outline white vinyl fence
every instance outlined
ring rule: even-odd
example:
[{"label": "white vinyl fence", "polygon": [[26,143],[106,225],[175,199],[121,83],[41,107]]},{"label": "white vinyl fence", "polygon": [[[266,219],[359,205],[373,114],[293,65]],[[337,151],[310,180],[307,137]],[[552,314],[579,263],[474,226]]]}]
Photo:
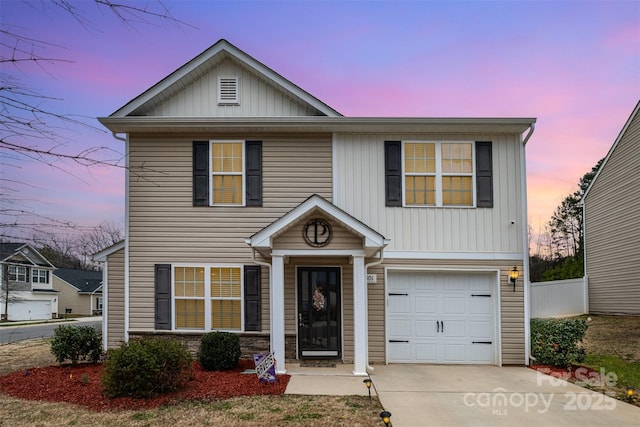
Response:
[{"label": "white vinyl fence", "polygon": [[532,318],[540,318],[568,316],[584,314],[588,313],[588,305],[587,282],[586,278],[542,282],[530,283],[530,312]]}]

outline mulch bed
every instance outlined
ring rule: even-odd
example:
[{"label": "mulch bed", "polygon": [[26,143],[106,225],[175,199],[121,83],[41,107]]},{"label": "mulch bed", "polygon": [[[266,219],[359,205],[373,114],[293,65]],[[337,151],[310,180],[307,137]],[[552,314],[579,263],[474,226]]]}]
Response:
[{"label": "mulch bed", "polygon": [[260,382],[255,374],[243,374],[244,369],[254,369],[253,360],[241,360],[239,367],[230,371],[204,371],[198,362],[193,362],[193,378],[182,390],[147,399],[125,398],[108,398],[103,396],[100,381],[103,369],[103,364],[84,363],[73,365],[52,366],[43,368],[35,368],[16,372],[0,377],[0,392],[8,394],[20,399],[71,403],[95,410],[130,410],[149,409],[164,405],[169,405],[189,400],[213,400],[241,396],[264,395],[276,395],[283,394],[289,381],[290,375],[278,375],[277,381],[273,383]]}]

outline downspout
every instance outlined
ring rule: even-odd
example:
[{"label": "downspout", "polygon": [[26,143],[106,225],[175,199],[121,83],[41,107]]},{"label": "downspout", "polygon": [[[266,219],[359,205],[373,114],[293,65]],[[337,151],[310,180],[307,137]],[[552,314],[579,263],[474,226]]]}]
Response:
[{"label": "downspout", "polygon": [[523,246],[522,251],[523,259],[524,313],[525,357],[525,365],[528,366],[530,362],[531,343],[530,342],[530,279],[528,237],[528,232],[527,228],[528,220],[527,202],[526,169],[526,163],[525,148],[535,129],[535,122],[532,122],[529,128],[529,132],[525,137],[522,143],[522,147],[520,155],[520,159],[522,174],[521,184],[523,221],[522,222],[522,238]]},{"label": "downspout", "polygon": [[[130,299],[129,260],[129,192],[129,145],[128,134],[124,137],[117,136],[116,132],[112,131],[112,135],[114,139],[121,141],[125,143],[125,248],[124,283],[124,341],[129,342],[130,311],[129,308]],[[103,315],[103,326],[106,326],[107,317]]]},{"label": "downspout", "polygon": [[[384,261],[384,248],[388,244],[388,240],[384,240],[384,245],[379,251],[379,259],[370,263],[364,265],[365,281],[368,274],[368,268],[379,265]],[[372,371],[375,369],[369,364],[368,351],[368,347],[366,350],[367,371]],[[368,346],[368,302],[367,300],[366,309],[366,315],[367,323],[366,327],[367,343],[367,348]],[[368,282],[366,285],[368,286]],[[368,291],[367,294],[368,296]]]}]

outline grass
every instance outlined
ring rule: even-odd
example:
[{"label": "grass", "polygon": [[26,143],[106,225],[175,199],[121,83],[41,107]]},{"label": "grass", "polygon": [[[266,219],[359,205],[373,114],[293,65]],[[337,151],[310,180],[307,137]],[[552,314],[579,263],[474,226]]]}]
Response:
[{"label": "grass", "polygon": [[222,425],[231,427],[272,425],[279,426],[380,426],[380,420],[378,414],[382,410],[378,400],[362,396],[333,397],[329,396],[304,396],[282,395],[280,396],[259,396],[229,399],[222,402],[187,402],[172,406],[142,411],[95,412],[65,404],[57,403],[23,401],[5,396],[0,396],[0,420],[12,426],[39,426],[44,427],[65,425],[98,426],[161,426],[170,425],[175,427],[201,425]]},{"label": "grass", "polygon": [[606,355],[598,355],[592,354],[587,356],[586,360],[583,363],[583,365],[597,370],[603,368],[606,373],[614,373],[617,377],[616,381],[618,386],[625,388],[627,387],[631,387],[635,389],[640,389],[640,363],[622,359],[618,356]]}]

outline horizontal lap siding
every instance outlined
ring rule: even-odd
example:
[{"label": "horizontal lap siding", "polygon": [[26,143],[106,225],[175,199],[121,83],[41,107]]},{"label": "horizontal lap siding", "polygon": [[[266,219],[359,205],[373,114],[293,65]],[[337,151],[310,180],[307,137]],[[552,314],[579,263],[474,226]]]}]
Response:
[{"label": "horizontal lap siding", "polygon": [[124,324],[125,312],[124,308],[125,282],[125,265],[124,261],[125,250],[121,249],[108,256],[108,267],[107,288],[108,290],[106,312],[107,320],[107,344],[108,348],[118,347],[125,338]]},{"label": "horizontal lap siding", "polygon": [[[520,201],[522,197],[520,182],[524,179],[520,164],[520,140],[518,135],[466,134],[453,135],[441,134],[406,135],[396,134],[340,134],[335,136],[336,166],[336,205],[382,234],[391,241],[387,249],[393,251],[468,252],[513,252],[522,253],[524,243],[521,228],[524,218]],[[384,140],[467,141],[492,141],[494,208],[385,207],[384,156]],[[516,225],[509,224],[513,219]]]},{"label": "horizontal lap siding", "polygon": [[[244,240],[277,219],[315,193],[331,201],[331,137],[313,136],[290,136],[286,137],[255,135],[195,135],[191,137],[143,136],[131,135],[130,142],[129,242],[130,248],[130,324],[132,330],[152,330],[154,323],[154,263],[226,263],[251,264],[251,250]],[[192,162],[191,153],[193,140],[220,139],[233,139],[263,140],[263,207],[192,207]],[[263,320],[268,318],[268,279],[263,284]],[[263,280],[269,273],[263,271]],[[265,331],[269,324],[263,322]]]},{"label": "horizontal lap siding", "polygon": [[[383,266],[370,269],[369,273],[378,273],[378,283],[369,285],[369,319],[370,359],[377,362],[380,355],[380,351],[384,352],[385,340],[384,316],[380,316],[376,310],[385,300],[384,291],[384,272],[383,268],[424,269],[450,269],[472,270],[500,269],[500,325],[501,329],[502,361],[503,365],[521,365],[525,363],[524,304],[523,280],[519,278],[515,293],[508,277],[508,273],[513,267],[513,261],[485,261],[481,263],[465,260],[449,260],[445,261],[385,259]],[[522,266],[518,265],[519,270],[522,271]]]},{"label": "horizontal lap siding", "polygon": [[629,125],[595,181],[585,200],[586,271],[588,279],[589,305],[590,312],[597,313],[626,314],[640,314],[640,243],[640,177],[640,115],[637,114]]}]

